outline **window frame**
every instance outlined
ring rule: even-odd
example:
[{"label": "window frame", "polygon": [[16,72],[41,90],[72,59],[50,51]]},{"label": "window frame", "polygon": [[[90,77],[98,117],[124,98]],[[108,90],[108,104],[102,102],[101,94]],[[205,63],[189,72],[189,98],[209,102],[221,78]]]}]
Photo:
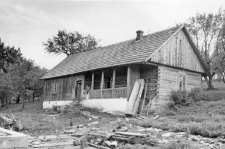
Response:
[{"label": "window frame", "polygon": [[178,80],[177,84],[178,90],[182,90],[183,91],[187,89],[187,75],[184,73],[179,73],[178,76]]}]

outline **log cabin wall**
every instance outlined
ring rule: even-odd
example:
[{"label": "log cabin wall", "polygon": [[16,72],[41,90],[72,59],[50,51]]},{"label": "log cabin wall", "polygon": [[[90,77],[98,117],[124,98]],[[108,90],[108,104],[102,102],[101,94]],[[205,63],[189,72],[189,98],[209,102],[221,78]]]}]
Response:
[{"label": "log cabin wall", "polygon": [[151,61],[163,64],[168,65],[179,68],[182,68],[198,72],[204,73],[204,70],[195,52],[189,42],[186,36],[182,30],[181,30],[174,36],[170,39],[157,50],[151,57]]},{"label": "log cabin wall", "polygon": [[[201,87],[201,77],[202,77],[200,73],[187,71],[174,68],[167,67],[163,66],[159,66],[159,70],[158,75],[159,75],[158,88],[158,97],[156,102],[154,105],[153,109],[158,107],[162,108],[164,104],[165,105],[170,102],[170,95],[171,91],[175,91],[180,89],[185,90],[190,90],[193,88]],[[179,88],[181,87],[180,84],[185,87]]]},{"label": "log cabin wall", "polygon": [[84,81],[84,76],[82,75],[76,75],[74,76],[69,76],[58,78],[51,79],[45,80],[44,97],[45,101],[57,101],[72,100],[76,100],[75,97],[75,93],[76,81],[79,81],[79,79],[82,83],[82,87],[83,89]]},{"label": "log cabin wall", "polygon": [[146,96],[148,99],[152,99],[157,93],[158,75],[158,68],[157,66],[143,65],[142,64],[140,71],[140,78],[143,79],[148,79],[147,93]]}]

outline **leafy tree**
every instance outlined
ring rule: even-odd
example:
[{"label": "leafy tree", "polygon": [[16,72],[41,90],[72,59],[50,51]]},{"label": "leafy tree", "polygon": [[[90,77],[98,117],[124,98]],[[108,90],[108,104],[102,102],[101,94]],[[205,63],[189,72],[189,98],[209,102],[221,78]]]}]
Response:
[{"label": "leafy tree", "polygon": [[0,98],[1,106],[7,106],[8,103],[11,97],[15,96],[14,95],[12,84],[10,76],[8,73],[4,73],[0,74]]},{"label": "leafy tree", "polygon": [[43,69],[35,65],[33,61],[25,59],[23,59],[20,64],[12,66],[9,73],[10,73],[12,82],[14,88],[14,92],[18,95],[17,102],[18,104],[21,96],[22,100],[23,98],[23,109],[24,107],[24,101],[30,96],[26,93],[28,93],[28,91],[33,91],[33,99],[35,96],[35,92],[41,94],[43,93],[43,85],[44,87],[42,80],[39,80],[40,77],[44,74],[46,73],[46,69]]},{"label": "leafy tree", "polygon": [[3,43],[0,38],[0,70],[3,70],[4,73],[7,73],[8,71],[9,66],[12,64],[18,63],[22,57],[22,52],[21,54],[20,48],[17,49],[13,47],[8,47],[10,46],[5,47],[4,43]]},{"label": "leafy tree", "polygon": [[224,12],[223,24],[219,34],[218,35],[217,42],[216,40],[215,50],[212,56],[212,59],[214,68],[219,76],[221,76],[224,83],[225,83],[225,14]]},{"label": "leafy tree", "polygon": [[36,96],[37,97],[38,97],[42,95],[44,91],[43,89],[44,87],[44,82],[38,78],[41,78],[45,73],[46,75],[47,70],[43,68],[41,68],[38,66],[34,66],[32,70],[28,72],[27,77],[26,79],[27,83],[26,89],[33,91],[32,96],[33,102]]},{"label": "leafy tree", "polygon": [[204,61],[208,68],[208,71],[207,71],[205,76],[204,77],[208,86],[209,89],[213,89],[214,87],[212,83],[213,76],[216,74],[216,71],[212,57],[212,54],[215,50],[216,49],[215,44],[217,41],[219,33],[221,28],[220,29],[222,22],[222,14],[221,9],[220,9],[217,14],[204,14],[206,13],[200,14],[196,14],[196,16],[191,17],[188,23],[188,29],[192,36],[196,44],[198,49],[199,49]]},{"label": "leafy tree", "polygon": [[95,38],[90,35],[85,36],[76,31],[74,32],[68,32],[65,30],[59,30],[56,36],[52,36],[54,37],[52,39],[48,39],[46,43],[42,43],[45,47],[45,49],[48,53],[61,54],[63,53],[67,55],[67,56],[78,53],[83,51],[92,50],[97,47],[98,42]]}]

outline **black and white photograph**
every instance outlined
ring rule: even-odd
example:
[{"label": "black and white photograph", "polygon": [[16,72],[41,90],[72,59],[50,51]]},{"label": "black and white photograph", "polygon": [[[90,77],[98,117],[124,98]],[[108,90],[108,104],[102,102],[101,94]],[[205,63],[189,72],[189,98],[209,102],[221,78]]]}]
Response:
[{"label": "black and white photograph", "polygon": [[225,0],[0,0],[0,149],[225,149]]}]

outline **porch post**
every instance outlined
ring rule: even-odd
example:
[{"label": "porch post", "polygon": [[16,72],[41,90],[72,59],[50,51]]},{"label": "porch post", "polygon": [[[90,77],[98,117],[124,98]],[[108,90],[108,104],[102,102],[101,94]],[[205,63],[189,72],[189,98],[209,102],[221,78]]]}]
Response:
[{"label": "porch post", "polygon": [[112,85],[112,89],[116,88],[115,87],[115,83],[116,71],[114,67],[113,72],[113,76]]},{"label": "porch post", "polygon": [[104,71],[102,70],[101,85],[100,83],[101,87],[100,85],[101,93],[101,99],[102,97],[102,93],[104,82]]},{"label": "porch post", "polygon": [[116,69],[114,67],[113,71],[113,75],[112,86],[112,98],[115,98],[115,90],[114,92],[115,85],[116,73]]},{"label": "porch post", "polygon": [[94,90],[94,72],[92,72],[92,79],[91,86],[91,90]]},{"label": "porch post", "polygon": [[129,94],[130,94],[130,90],[131,82],[130,84],[131,76],[131,69],[129,65],[127,68],[127,99]]}]

